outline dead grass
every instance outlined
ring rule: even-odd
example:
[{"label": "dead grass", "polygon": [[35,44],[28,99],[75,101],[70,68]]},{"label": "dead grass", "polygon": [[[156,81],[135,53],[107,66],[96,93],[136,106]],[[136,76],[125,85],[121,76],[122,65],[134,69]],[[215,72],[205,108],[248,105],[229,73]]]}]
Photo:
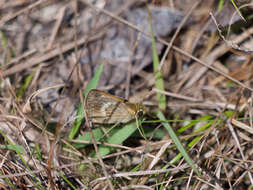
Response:
[{"label": "dead grass", "polygon": [[[253,183],[251,168],[253,158],[252,145],[253,126],[252,115],[252,77],[253,73],[252,54],[253,49],[251,4],[238,4],[236,8],[229,1],[222,5],[215,1],[198,2],[184,1],[154,1],[149,4],[160,63],[153,66],[150,26],[144,1],[110,1],[94,5],[84,1],[24,1],[8,1],[0,3],[0,37],[1,41],[0,52],[1,63],[0,74],[1,81],[0,94],[0,188],[5,189],[204,189],[244,189],[252,187]],[[83,119],[83,91],[96,87],[117,96],[126,98],[133,102],[142,102],[147,108],[147,114],[139,120],[140,130],[136,129],[136,121],[114,127],[103,125],[96,127]],[[103,61],[103,72],[94,80],[95,73]],[[173,135],[173,131],[178,135],[179,144]],[[171,12],[167,13],[165,7],[169,7]],[[182,151],[187,151],[186,155],[181,155]],[[243,14],[244,21],[238,11]],[[184,150],[179,149],[181,143]]]}]

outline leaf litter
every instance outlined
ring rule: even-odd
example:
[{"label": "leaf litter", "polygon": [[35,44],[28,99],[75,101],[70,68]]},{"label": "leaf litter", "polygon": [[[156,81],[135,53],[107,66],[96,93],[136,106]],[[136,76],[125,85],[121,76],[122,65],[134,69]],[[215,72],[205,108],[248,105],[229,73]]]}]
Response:
[{"label": "leaf litter", "polygon": [[[32,2],[21,1],[17,4],[4,2],[0,6],[1,54],[1,95],[0,100],[1,120],[0,124],[1,136],[1,183],[4,188],[42,188],[61,189],[67,188],[86,189],[131,189],[144,188],[149,189],[202,188],[207,187],[212,188],[235,189],[252,186],[253,181],[250,171],[252,160],[252,94],[252,59],[251,52],[245,50],[252,48],[252,32],[250,12],[252,8],[248,2],[233,4],[229,0],[221,7],[216,1],[207,3],[201,2],[192,11],[173,41],[172,48],[168,51],[161,69],[165,90],[154,89],[155,79],[152,67],[152,53],[151,37],[144,33],[150,33],[150,27],[146,5],[141,1],[107,1],[100,0],[92,5],[87,1],[56,1],[48,2],[44,1]],[[73,140],[67,138],[77,116],[76,111],[81,101],[80,95],[94,75],[101,62],[105,63],[97,88],[121,97],[143,101],[149,111],[141,123],[142,130],[147,137],[147,141],[129,125],[132,135],[122,137],[124,141],[120,144],[109,144],[105,139],[125,133],[122,125],[110,130],[108,138],[98,129],[93,130],[99,149],[108,148],[102,158],[103,166],[98,160],[84,122]],[[188,1],[170,1],[174,3],[153,0],[149,5],[159,58],[163,57],[168,46],[164,41],[169,43],[172,37],[192,6]],[[160,124],[171,125],[188,153],[201,174],[197,176],[180,156],[165,128]],[[167,97],[166,109],[163,113],[168,120],[164,121],[156,117],[159,111],[155,93],[164,93]],[[239,9],[247,22],[243,21],[238,13],[230,19]],[[30,98],[33,93],[42,91],[36,97]],[[111,127],[103,125],[105,132]],[[22,110],[29,104],[29,111]],[[26,78],[31,79],[27,85]],[[189,55],[199,59],[192,59]],[[210,12],[214,13],[211,19]]]}]

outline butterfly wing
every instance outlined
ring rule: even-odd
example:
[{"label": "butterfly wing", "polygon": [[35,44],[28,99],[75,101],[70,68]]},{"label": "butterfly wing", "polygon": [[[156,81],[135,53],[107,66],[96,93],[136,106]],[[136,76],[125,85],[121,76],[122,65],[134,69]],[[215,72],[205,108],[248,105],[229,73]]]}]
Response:
[{"label": "butterfly wing", "polygon": [[85,101],[85,107],[88,118],[91,122],[95,123],[104,124],[125,123],[126,123],[135,118],[135,115],[131,112],[128,111],[127,106],[124,99],[117,97],[111,95],[102,91],[96,90],[91,90],[87,95]]}]

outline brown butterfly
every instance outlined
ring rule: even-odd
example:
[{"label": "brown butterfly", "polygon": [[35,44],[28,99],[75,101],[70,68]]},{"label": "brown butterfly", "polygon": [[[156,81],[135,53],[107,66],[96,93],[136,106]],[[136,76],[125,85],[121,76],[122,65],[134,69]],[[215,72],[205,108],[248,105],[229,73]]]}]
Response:
[{"label": "brown butterfly", "polygon": [[127,100],[124,99],[99,90],[94,89],[89,91],[85,98],[85,109],[88,118],[91,122],[101,124],[109,124],[122,123],[126,123],[144,114],[145,112],[145,108],[142,104],[136,103],[132,103]]}]

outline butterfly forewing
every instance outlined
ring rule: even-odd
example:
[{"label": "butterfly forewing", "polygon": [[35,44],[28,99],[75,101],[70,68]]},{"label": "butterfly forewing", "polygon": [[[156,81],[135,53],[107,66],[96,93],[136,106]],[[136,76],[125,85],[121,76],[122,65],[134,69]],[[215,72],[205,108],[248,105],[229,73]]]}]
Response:
[{"label": "butterfly forewing", "polygon": [[[88,119],[92,122],[95,123],[103,124],[126,123],[135,118],[136,111],[135,110],[131,111],[129,111],[130,107],[126,104],[124,99],[114,96],[111,95],[102,91],[96,90],[91,90],[87,95],[85,101],[85,107]],[[135,104],[127,103],[133,105]]]}]

